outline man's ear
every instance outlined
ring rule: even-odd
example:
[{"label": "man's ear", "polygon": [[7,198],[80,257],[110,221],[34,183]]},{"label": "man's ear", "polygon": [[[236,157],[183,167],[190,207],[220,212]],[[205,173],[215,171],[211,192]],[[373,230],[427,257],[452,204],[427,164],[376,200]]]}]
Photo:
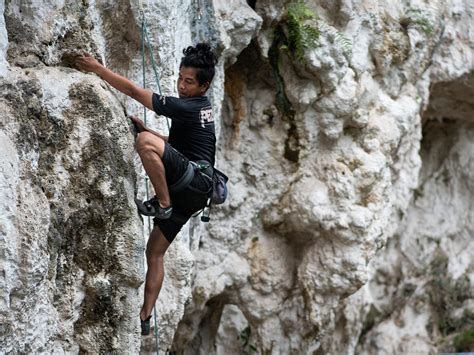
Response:
[{"label": "man's ear", "polygon": [[209,89],[210,85],[210,83],[208,82],[206,82],[201,85],[201,89],[203,94]]}]

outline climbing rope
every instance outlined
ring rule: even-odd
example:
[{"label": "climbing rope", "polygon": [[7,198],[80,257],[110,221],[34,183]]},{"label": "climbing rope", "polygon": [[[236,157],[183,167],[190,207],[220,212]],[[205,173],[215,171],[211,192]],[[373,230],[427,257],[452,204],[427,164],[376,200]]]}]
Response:
[{"label": "climbing rope", "polygon": [[[145,14],[142,5],[142,1],[140,1],[140,6],[141,28],[141,52],[142,58],[143,80],[143,86],[145,87],[146,83],[145,72],[146,63],[145,62],[145,43],[149,53],[150,60],[154,74],[158,92],[160,95],[162,94],[159,76],[158,74],[157,67],[153,54],[153,50],[149,36],[147,26]],[[166,118],[167,127],[169,132],[170,126],[169,119]],[[144,121],[146,126],[146,108],[144,108]]]},{"label": "climbing rope", "polygon": [[196,3],[195,3],[197,15],[198,20],[201,20],[202,16],[202,14],[200,0],[196,0]]},{"label": "climbing rope", "polygon": [[[146,88],[146,71],[145,48],[145,41],[148,48],[150,59],[153,69],[158,92],[161,96],[161,87],[156,65],[153,54],[152,48],[148,34],[145,13],[144,13],[142,0],[139,0],[139,11],[141,19],[141,45],[142,67],[142,73],[143,87]],[[154,321],[155,325],[154,330],[156,350],[156,354],[158,355],[159,353],[158,325],[157,320],[156,306],[154,306]],[[146,200],[150,199],[149,198],[149,179],[147,175],[145,179]],[[143,120],[146,127],[147,124],[147,109],[148,108],[144,107],[143,114]],[[148,235],[152,234],[151,233],[151,219],[148,215]],[[170,128],[170,124],[168,118],[166,118],[167,126],[169,132]]]}]

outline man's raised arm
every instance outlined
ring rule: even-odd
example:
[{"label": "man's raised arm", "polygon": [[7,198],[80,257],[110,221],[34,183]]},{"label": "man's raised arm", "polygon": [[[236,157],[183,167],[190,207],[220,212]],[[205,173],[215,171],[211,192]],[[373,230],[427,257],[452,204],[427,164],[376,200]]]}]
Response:
[{"label": "man's raised arm", "polygon": [[101,64],[93,57],[87,53],[76,59],[76,63],[81,70],[88,72],[94,72],[116,89],[139,102],[149,109],[153,111],[152,98],[153,92],[148,89],[144,89],[136,85],[128,79],[120,75],[115,73]]}]

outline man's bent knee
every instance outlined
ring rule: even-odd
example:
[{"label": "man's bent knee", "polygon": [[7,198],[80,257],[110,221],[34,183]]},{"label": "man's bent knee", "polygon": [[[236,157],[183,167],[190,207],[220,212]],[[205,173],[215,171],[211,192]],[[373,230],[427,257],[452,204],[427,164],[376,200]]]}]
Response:
[{"label": "man's bent knee", "polygon": [[168,248],[162,248],[150,247],[150,245],[148,245],[146,249],[146,254],[147,262],[162,262],[167,249]]},{"label": "man's bent knee", "polygon": [[162,263],[164,259],[164,253],[162,254],[158,254],[155,252],[151,252],[147,251],[146,254],[146,259],[148,264],[152,264],[153,263],[158,262]]},{"label": "man's bent knee", "polygon": [[149,238],[146,249],[146,256],[148,261],[154,262],[158,261],[162,261],[163,258],[170,244],[170,243],[165,237],[159,228],[159,227],[155,226]]},{"label": "man's bent knee", "polygon": [[149,132],[145,131],[138,134],[136,142],[136,149],[139,154],[151,151],[158,153],[160,157],[164,154],[165,141],[159,137]]}]

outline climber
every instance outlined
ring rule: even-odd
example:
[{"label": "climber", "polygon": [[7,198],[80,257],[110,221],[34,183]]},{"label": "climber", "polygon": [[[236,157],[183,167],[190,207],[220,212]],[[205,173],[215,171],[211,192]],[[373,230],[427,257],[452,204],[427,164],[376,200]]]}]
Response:
[{"label": "climber", "polygon": [[[178,97],[164,96],[154,93],[150,90],[141,88],[126,78],[115,73],[102,65],[88,53],[75,59],[80,70],[95,73],[116,89],[141,103],[147,108],[170,118],[172,122],[168,136],[164,136],[146,127],[141,119],[130,117],[137,130],[136,149],[157,195],[145,202],[137,201],[138,210],[141,214],[154,217],[154,227],[147,242],[146,255],[148,269],[145,284],[144,302],[140,312],[142,335],[148,335],[150,331],[150,321],[152,310],[160,291],[164,276],[163,257],[169,246],[183,226],[193,214],[206,206],[211,185],[212,167],[214,166],[216,145],[215,128],[210,101],[205,95],[214,77],[217,58],[208,44],[200,43],[194,47],[190,46],[183,50],[184,56],[181,60],[177,82]],[[175,188],[183,182],[183,177],[189,176],[188,171],[200,167],[202,173],[192,175],[192,180],[183,187]]]}]

